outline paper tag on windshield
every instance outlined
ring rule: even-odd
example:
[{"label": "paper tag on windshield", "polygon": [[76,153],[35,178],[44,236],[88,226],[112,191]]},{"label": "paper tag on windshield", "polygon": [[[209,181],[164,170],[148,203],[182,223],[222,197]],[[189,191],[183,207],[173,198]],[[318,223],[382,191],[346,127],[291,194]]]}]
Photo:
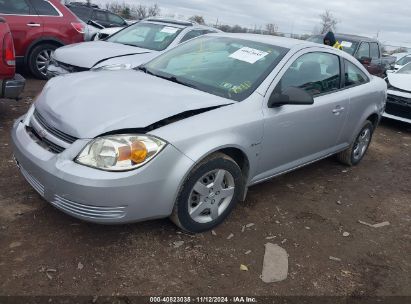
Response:
[{"label": "paper tag on windshield", "polygon": [[347,41],[342,41],[340,45],[343,47],[345,47],[350,48],[352,45],[352,43]]},{"label": "paper tag on windshield", "polygon": [[229,56],[231,58],[250,63],[250,64],[254,64],[254,63],[268,55],[270,53],[265,52],[255,49],[247,47],[243,47]]},{"label": "paper tag on windshield", "polygon": [[178,28],[170,27],[165,27],[160,31],[164,33],[175,34],[178,30]]}]

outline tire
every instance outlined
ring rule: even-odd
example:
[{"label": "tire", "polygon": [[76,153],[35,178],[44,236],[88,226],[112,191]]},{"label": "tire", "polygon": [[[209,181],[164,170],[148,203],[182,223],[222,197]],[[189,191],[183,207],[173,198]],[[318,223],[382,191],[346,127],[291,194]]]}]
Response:
[{"label": "tire", "polygon": [[41,44],[37,46],[31,51],[28,59],[28,63],[29,69],[32,75],[37,78],[46,80],[48,79],[46,75],[47,67],[49,63],[50,57],[53,51],[59,47],[53,44],[45,43],[46,44]]},{"label": "tire", "polygon": [[[200,233],[211,229],[221,224],[230,213],[239,200],[244,189],[244,178],[240,168],[234,160],[226,155],[221,153],[216,153],[199,163],[191,172],[184,183],[177,198],[171,218],[174,223],[183,230],[190,233]],[[218,185],[215,184],[218,178]]]},{"label": "tire", "polygon": [[337,154],[337,159],[342,163],[348,166],[355,166],[359,164],[365,155],[368,149],[371,142],[374,130],[374,126],[371,122],[367,120],[363,125],[359,133],[353,142],[348,149]]}]

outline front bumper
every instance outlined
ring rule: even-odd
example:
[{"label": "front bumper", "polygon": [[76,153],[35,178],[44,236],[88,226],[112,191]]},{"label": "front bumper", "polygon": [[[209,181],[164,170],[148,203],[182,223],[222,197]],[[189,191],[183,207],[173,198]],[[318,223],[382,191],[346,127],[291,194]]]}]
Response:
[{"label": "front bumper", "polygon": [[3,83],[3,97],[6,98],[13,99],[17,99],[23,91],[25,86],[25,78],[23,77],[19,74],[15,74],[15,76],[13,79],[5,80]]},{"label": "front bumper", "polygon": [[411,93],[396,91],[392,90],[388,90],[388,94],[385,113],[384,112],[383,117],[405,122],[407,123],[411,123]]},{"label": "front bumper", "polygon": [[31,185],[41,196],[55,207],[72,216],[87,221],[104,224],[115,224],[135,222],[151,219],[167,217],[171,214],[178,191],[185,176],[194,163],[170,144],[154,159],[145,166],[136,170],[127,172],[107,172],[89,168],[78,164],[72,161],[90,140],[79,139],[60,154],[55,154],[46,150],[32,139],[26,130],[26,119],[16,121],[12,130],[12,140],[15,158],[18,163],[22,174]]}]

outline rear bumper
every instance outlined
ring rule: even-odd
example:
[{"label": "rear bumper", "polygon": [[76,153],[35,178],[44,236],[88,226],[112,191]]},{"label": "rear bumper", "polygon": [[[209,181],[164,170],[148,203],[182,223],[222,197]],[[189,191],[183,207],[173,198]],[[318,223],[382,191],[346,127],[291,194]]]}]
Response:
[{"label": "rear bumper", "polygon": [[23,92],[25,85],[25,78],[23,77],[19,74],[15,74],[15,76],[13,79],[5,80],[3,83],[3,94],[2,94],[4,98],[15,99],[17,99],[22,92]]}]

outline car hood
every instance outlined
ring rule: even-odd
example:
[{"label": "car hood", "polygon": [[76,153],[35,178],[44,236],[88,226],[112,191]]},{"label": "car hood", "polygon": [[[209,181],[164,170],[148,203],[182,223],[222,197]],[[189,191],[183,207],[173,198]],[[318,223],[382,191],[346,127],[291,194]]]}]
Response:
[{"label": "car hood", "polygon": [[152,51],[147,49],[125,45],[118,43],[114,43],[102,41],[95,41],[91,42],[86,42],[64,46],[58,49],[54,53],[54,58],[58,61],[67,64],[83,68],[87,68],[89,69],[93,67],[97,64],[109,59],[131,55],[152,53]]},{"label": "car hood", "polygon": [[398,88],[399,89],[411,92],[411,74],[390,73],[389,73],[388,76],[389,83],[394,87]]},{"label": "car hood", "polygon": [[94,138],[104,133],[121,130],[145,128],[153,124],[176,115],[190,111],[207,109],[230,104],[234,101],[210,94],[134,70],[120,71],[85,72],[54,78],[48,82],[37,99],[35,105],[36,109],[49,125],[63,132],[79,138]]}]

